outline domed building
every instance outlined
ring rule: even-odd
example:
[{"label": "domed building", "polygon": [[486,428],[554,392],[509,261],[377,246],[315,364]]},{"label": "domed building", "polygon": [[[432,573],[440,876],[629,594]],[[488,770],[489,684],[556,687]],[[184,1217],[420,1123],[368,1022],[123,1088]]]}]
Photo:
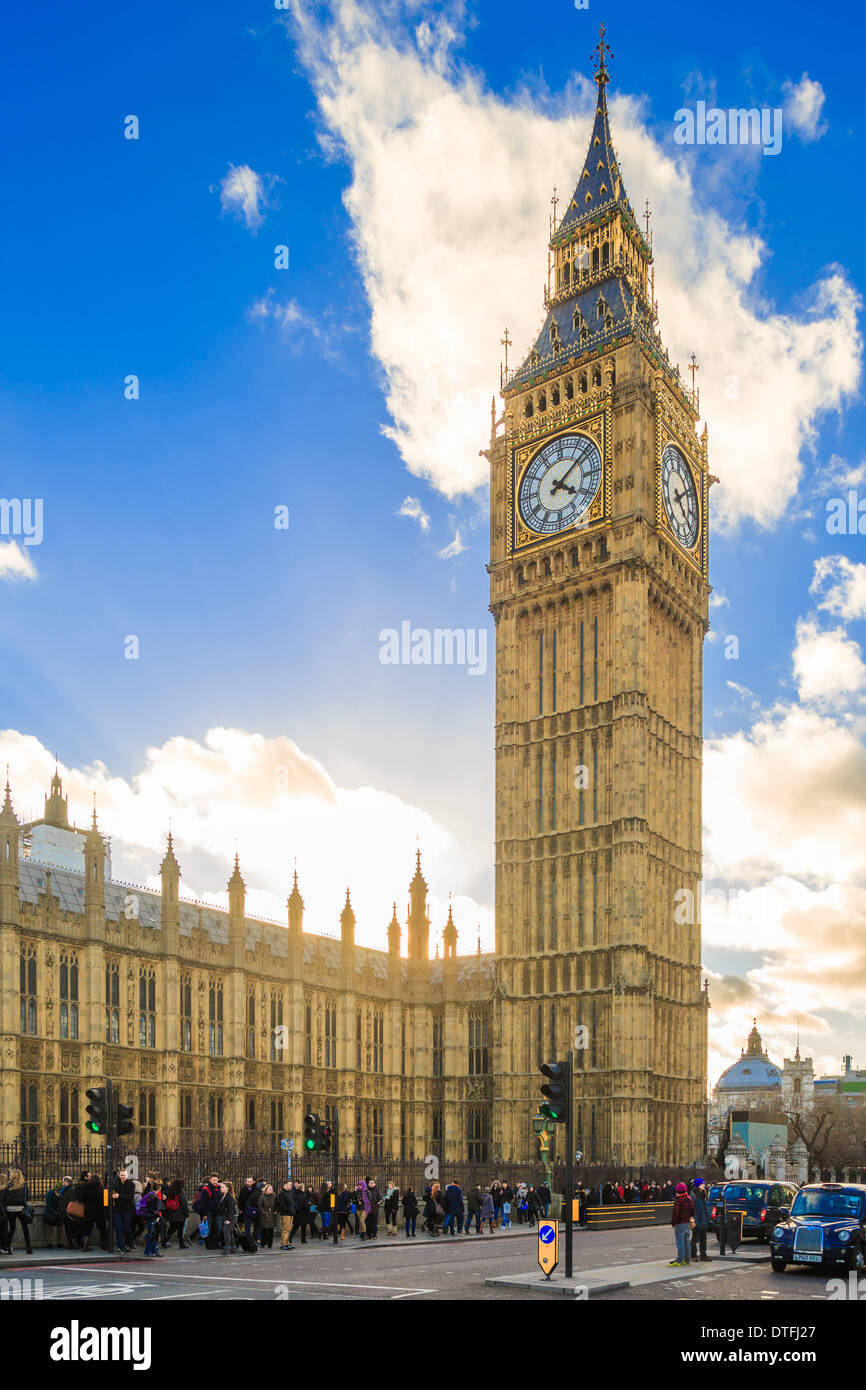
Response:
[{"label": "domed building", "polygon": [[762,1040],[755,1019],[748,1039],[747,1048],[741,1052],[740,1058],[722,1073],[713,1091],[713,1112],[720,1117],[732,1110],[768,1109],[782,1097],[782,1073],[780,1068],[770,1060],[763,1048]]}]

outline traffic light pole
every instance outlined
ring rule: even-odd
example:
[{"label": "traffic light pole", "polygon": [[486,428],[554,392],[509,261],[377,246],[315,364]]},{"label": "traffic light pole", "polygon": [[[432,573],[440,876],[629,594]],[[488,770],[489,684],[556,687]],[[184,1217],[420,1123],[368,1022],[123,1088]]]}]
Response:
[{"label": "traffic light pole", "polygon": [[338,1183],[339,1136],[340,1132],[339,1115],[335,1110],[334,1114],[333,1129],[334,1140],[333,1145],[333,1178],[332,1189],[333,1193],[331,1218],[333,1243],[336,1247],[339,1242],[338,1224],[336,1206]]},{"label": "traffic light pole", "polygon": [[115,1126],[116,1120],[112,1082],[107,1079],[106,1084],[107,1119],[106,1142],[106,1163],[108,1242],[108,1253],[115,1254],[115,1231],[113,1218],[114,1204],[113,1177],[113,1153],[115,1145]]},{"label": "traffic light pole", "polygon": [[574,1160],[575,1152],[574,1148],[573,1089],[573,1052],[569,1051],[566,1060],[567,1109],[566,1124],[566,1137],[567,1151],[566,1176],[565,1249],[565,1278],[571,1278],[573,1274],[573,1251],[572,1247],[573,1225]]}]

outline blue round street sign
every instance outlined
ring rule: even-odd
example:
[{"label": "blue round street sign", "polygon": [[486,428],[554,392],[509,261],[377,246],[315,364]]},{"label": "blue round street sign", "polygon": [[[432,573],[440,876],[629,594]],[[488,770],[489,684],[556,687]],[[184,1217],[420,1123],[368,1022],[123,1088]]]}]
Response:
[{"label": "blue round street sign", "polygon": [[552,1243],[555,1237],[555,1228],[551,1225],[546,1225],[541,1228],[539,1232],[539,1238],[542,1243],[547,1244]]}]

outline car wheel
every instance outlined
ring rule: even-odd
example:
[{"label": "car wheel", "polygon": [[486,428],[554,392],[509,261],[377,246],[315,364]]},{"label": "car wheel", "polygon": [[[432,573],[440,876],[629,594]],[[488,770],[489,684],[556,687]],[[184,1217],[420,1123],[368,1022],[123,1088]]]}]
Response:
[{"label": "car wheel", "polygon": [[773,1255],[771,1258],[771,1267],[774,1273],[783,1273],[787,1266],[787,1261],[780,1257]]}]

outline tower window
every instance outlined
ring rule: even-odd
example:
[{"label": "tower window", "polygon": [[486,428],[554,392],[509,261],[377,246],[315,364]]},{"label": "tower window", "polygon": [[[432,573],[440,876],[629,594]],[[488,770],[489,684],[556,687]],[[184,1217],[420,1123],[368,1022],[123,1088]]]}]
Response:
[{"label": "tower window", "polygon": [[[586,394],[588,390],[588,382],[586,372],[580,374],[579,381],[579,388],[582,394]],[[585,329],[581,333],[586,333]]]},{"label": "tower window", "polygon": [[572,400],[574,395],[573,379],[570,377],[565,378],[565,394],[566,400]]},{"label": "tower window", "polygon": [[532,418],[534,411],[533,402],[531,397],[527,397],[524,407],[524,416],[527,418]]},{"label": "tower window", "polygon": [[593,369],[592,376],[592,383],[593,387],[601,387],[601,370],[597,367]]},{"label": "tower window", "polygon": [[583,324],[580,331],[580,339],[581,345],[585,345],[588,341],[589,337],[589,331],[587,325]]},{"label": "tower window", "polygon": [[551,403],[553,407],[559,406],[560,402],[560,390],[558,385],[554,385],[551,389]]},{"label": "tower window", "polygon": [[547,408],[546,392],[539,392],[537,403],[537,408],[539,412],[544,412]]}]

